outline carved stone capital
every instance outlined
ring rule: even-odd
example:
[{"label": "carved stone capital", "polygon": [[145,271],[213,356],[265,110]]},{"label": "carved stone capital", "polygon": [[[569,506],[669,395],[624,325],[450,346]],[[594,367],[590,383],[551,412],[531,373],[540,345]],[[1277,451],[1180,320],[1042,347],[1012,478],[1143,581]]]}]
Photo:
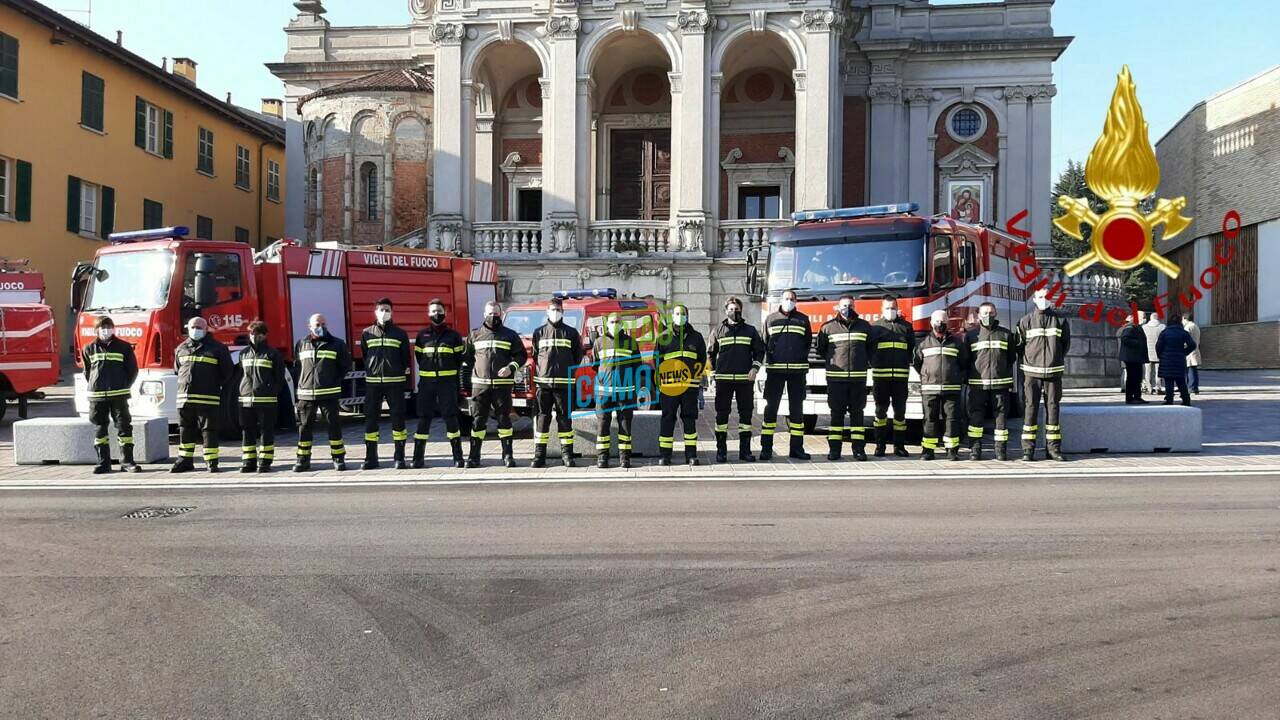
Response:
[{"label": "carved stone capital", "polygon": [[904,91],[904,96],[907,101],[914,104],[926,104],[932,101],[934,93],[932,89],[928,88],[909,88]]},{"label": "carved stone capital", "polygon": [[799,19],[800,26],[807,32],[827,32],[840,31],[848,21],[847,15],[843,11],[827,8],[829,9],[807,9],[802,12]]},{"label": "carved stone capital", "polygon": [[703,239],[707,221],[701,217],[684,217],[677,221],[678,230],[677,245],[672,249],[676,252],[703,252]]},{"label": "carved stone capital", "polygon": [[434,43],[438,45],[459,45],[463,39],[464,33],[463,25],[459,23],[436,23],[431,30],[431,38]]},{"label": "carved stone capital", "polygon": [[902,96],[902,89],[900,85],[896,83],[875,83],[868,86],[867,93],[867,97],[873,102],[897,102]]},{"label": "carved stone capital", "polygon": [[690,10],[681,10],[678,15],[676,21],[676,25],[682,34],[704,34],[710,24],[710,16],[705,10],[697,9]]},{"label": "carved stone capital", "polygon": [[1033,102],[1038,101],[1050,101],[1057,93],[1056,85],[1039,85],[1026,87],[1027,95]]},{"label": "carved stone capital", "polygon": [[553,40],[562,39],[575,39],[581,27],[581,23],[578,17],[570,15],[553,15],[546,20],[545,25],[545,32],[548,38]]}]

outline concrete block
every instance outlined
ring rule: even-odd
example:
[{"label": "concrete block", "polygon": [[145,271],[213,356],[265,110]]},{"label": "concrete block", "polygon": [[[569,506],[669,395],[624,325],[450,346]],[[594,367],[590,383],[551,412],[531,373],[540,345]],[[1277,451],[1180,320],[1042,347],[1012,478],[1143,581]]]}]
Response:
[{"label": "concrete block", "polygon": [[[79,417],[49,417],[18,421],[13,424],[13,439],[16,464],[97,464],[97,457],[94,448],[94,427],[87,419]],[[167,418],[133,418],[133,431],[135,460],[140,463],[160,462],[169,459],[169,439]],[[110,434],[113,459],[119,460],[121,456],[116,432],[113,425]]]},{"label": "concrete block", "polygon": [[1069,404],[1062,407],[1061,419],[1064,453],[1125,452],[1134,453],[1157,452],[1200,452],[1202,448],[1202,414],[1200,408],[1157,404],[1145,405],[1107,405]]},{"label": "concrete block", "polygon": [[[660,426],[660,411],[635,411],[632,426],[632,451],[634,456],[651,457],[658,457],[658,438]],[[573,418],[575,452],[585,457],[594,458],[596,450],[596,441],[599,430],[599,415],[592,413]],[[552,435],[548,448],[548,457],[561,458],[560,450],[553,423]],[[617,420],[616,414],[611,428],[614,439],[610,446],[611,455],[617,457]],[[677,425],[677,432],[682,433],[682,425]]]}]

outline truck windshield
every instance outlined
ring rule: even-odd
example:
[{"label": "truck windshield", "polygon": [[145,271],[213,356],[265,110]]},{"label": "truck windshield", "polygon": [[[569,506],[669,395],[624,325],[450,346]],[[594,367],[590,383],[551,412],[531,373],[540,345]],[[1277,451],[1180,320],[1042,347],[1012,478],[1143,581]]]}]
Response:
[{"label": "truck windshield", "polygon": [[91,281],[85,310],[151,309],[162,307],[167,301],[174,265],[174,254],[167,250],[146,251],[103,254],[96,259],[95,266],[101,272]]},{"label": "truck windshield", "polygon": [[777,245],[771,251],[768,281],[770,294],[776,294],[788,288],[803,288],[807,292],[841,292],[861,288],[874,289],[878,286],[910,287],[923,284],[925,278],[923,261],[924,245],[921,239],[875,240],[840,243]]},{"label": "truck windshield", "polygon": [[[530,337],[536,329],[547,321],[545,308],[540,309],[520,309],[508,311],[504,317],[504,325],[524,337]],[[581,331],[581,325],[583,314],[582,309],[565,309],[564,314],[564,322],[569,326]]]}]

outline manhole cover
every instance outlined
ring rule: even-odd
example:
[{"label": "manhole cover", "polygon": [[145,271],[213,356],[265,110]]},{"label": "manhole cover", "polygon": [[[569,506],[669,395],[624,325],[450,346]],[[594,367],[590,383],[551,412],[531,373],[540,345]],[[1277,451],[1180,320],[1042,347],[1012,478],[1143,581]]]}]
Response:
[{"label": "manhole cover", "polygon": [[188,513],[197,508],[193,506],[180,507],[160,506],[148,506],[131,511],[121,516],[124,519],[153,519],[170,517]]}]

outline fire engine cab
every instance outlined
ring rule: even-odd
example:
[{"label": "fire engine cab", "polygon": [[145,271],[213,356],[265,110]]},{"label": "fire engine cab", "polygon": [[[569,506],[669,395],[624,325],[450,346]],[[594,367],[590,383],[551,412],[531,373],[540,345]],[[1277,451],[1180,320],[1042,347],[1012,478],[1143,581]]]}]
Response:
[{"label": "fire engine cab", "polygon": [[[228,346],[234,359],[247,343],[247,324],[258,318],[267,323],[269,341],[292,363],[294,343],[308,333],[308,318],[315,313],[325,314],[330,332],[346,341],[353,355],[353,367],[344,384],[341,404],[350,411],[363,405],[363,373],[359,342],[362,329],[373,323],[373,302],[384,296],[393,300],[395,322],[412,337],[427,323],[426,310],[431,298],[443,299],[455,328],[464,333],[479,324],[485,302],[496,298],[497,269],[495,263],[408,249],[394,251],[348,246],[306,247],[285,239],[257,252],[246,243],[188,239],[185,226],[110,235],[111,245],[99,249],[93,262],[78,264],[73,279],[73,309],[77,310],[76,350],[94,339],[94,323],[99,315],[111,315],[118,337],[134,345],[140,370],[131,401],[131,412],[140,417],[165,417],[176,425],[176,376],[173,365],[175,349],[185,338],[185,322],[196,316],[204,317],[214,338]],[[239,427],[234,406],[239,380],[224,388],[224,427]],[[78,412],[88,413],[83,376],[77,375],[76,400]],[[281,415],[289,415],[293,398],[281,396]]]},{"label": "fire engine cab", "polygon": [[0,259],[0,417],[4,416],[8,402],[15,401],[18,406],[18,416],[26,418],[26,402],[39,388],[56,384],[60,371],[57,335],[52,310],[45,302],[43,275],[27,269],[28,261]]},{"label": "fire engine cab", "polygon": [[[878,320],[883,297],[896,297],[901,315],[912,322],[918,338],[928,332],[931,312],[946,309],[952,332],[964,332],[967,320],[983,302],[994,302],[1003,325],[1010,328],[1028,309],[1025,289],[1012,272],[1017,262],[1012,255],[1018,241],[992,227],[959,222],[945,215],[917,216],[917,203],[894,204],[792,213],[793,226],[773,232],[768,245],[748,252],[747,283],[749,293],[762,299],[763,316],[779,308],[783,291],[796,291],[798,309],[809,316],[814,335],[835,314],[834,306],[841,295],[853,295],[857,314],[873,324]],[[810,423],[826,413],[826,379],[822,361],[811,350],[805,413]],[[923,419],[918,376],[911,370],[908,419]],[[758,379],[757,406],[763,410],[763,375]],[[869,393],[866,415],[873,416],[874,402]]]}]

